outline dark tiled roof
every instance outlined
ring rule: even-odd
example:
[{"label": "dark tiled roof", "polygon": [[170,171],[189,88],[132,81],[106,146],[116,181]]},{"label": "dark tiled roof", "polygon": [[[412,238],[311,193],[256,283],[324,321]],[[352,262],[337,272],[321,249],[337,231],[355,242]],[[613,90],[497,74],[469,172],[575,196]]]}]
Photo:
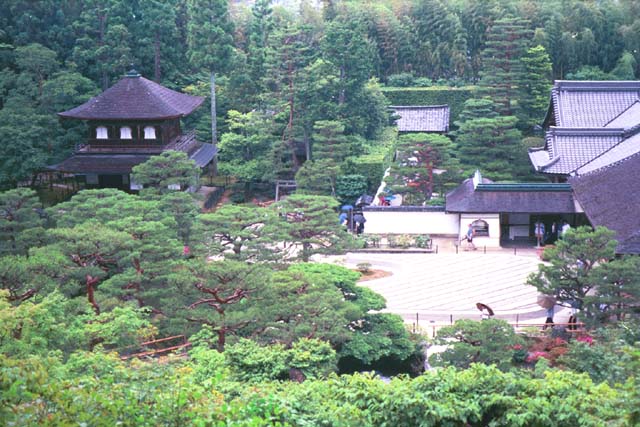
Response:
[{"label": "dark tiled roof", "polygon": [[605,129],[601,128],[595,129],[563,128],[552,127],[546,134],[546,144],[544,149],[529,149],[529,157],[534,167],[537,171],[549,174],[569,174],[615,146],[624,138],[624,129]]},{"label": "dark tiled roof", "polygon": [[81,105],[65,112],[58,113],[60,117],[87,120],[145,120],[174,118],[188,115],[204,102],[204,97],[193,96],[174,91],[138,75],[128,75],[104,92]]},{"label": "dark tiled roof", "polygon": [[201,147],[192,154],[190,156],[191,159],[194,160],[198,167],[203,167],[210,163],[215,156],[217,152],[216,148],[211,144],[203,143]]},{"label": "dark tiled roof", "polygon": [[[134,166],[144,162],[150,158],[152,154],[76,154],[55,165],[48,166],[47,169],[62,172],[81,174],[129,174]],[[216,148],[211,144],[202,144],[189,153],[189,158],[195,162],[197,166],[201,168],[207,165],[215,156],[217,152]]]},{"label": "dark tiled roof", "polygon": [[130,174],[133,167],[144,162],[149,159],[150,155],[116,154],[78,154],[70,157],[58,164],[49,166],[48,169],[63,172],[79,174]]},{"label": "dark tiled roof", "polygon": [[448,104],[438,106],[391,106],[395,113],[399,118],[397,121],[398,132],[448,132],[449,128],[449,121],[450,113]]},{"label": "dark tiled roof", "polygon": [[575,207],[571,191],[565,184],[544,184],[533,190],[532,184],[494,184],[484,181],[474,189],[473,179],[467,179],[459,187],[446,195],[446,212],[473,213],[575,213]]},{"label": "dark tiled roof", "polygon": [[[640,81],[561,81],[555,81],[552,91],[551,114],[548,114],[548,121],[552,115],[556,126],[575,128],[590,128],[603,127],[615,121],[619,116],[624,117],[624,113],[635,103],[640,99]],[[627,118],[619,120],[625,120],[623,127],[628,127]]]},{"label": "dark tiled roof", "polygon": [[631,254],[640,255],[640,231],[638,231],[620,243],[617,248],[617,252],[621,254]]},{"label": "dark tiled roof", "polygon": [[581,176],[571,177],[569,180],[575,195],[593,226],[606,226],[616,232],[616,238],[621,244],[618,248],[618,252],[623,253],[622,249],[634,247],[635,238],[626,243],[626,241],[640,231],[640,217],[639,212],[640,198],[640,154],[635,154],[621,161]]},{"label": "dark tiled roof", "polygon": [[584,165],[575,171],[577,175],[582,175],[596,170],[621,161],[628,157],[640,152],[640,132],[636,129],[636,133],[629,136],[624,139],[619,143]]}]

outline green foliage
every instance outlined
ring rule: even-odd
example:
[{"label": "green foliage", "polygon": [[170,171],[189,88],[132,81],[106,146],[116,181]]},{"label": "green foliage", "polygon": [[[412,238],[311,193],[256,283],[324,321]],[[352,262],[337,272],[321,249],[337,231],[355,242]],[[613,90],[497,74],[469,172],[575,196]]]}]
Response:
[{"label": "green foliage", "polygon": [[543,46],[539,45],[528,49],[522,59],[524,65],[525,81],[521,98],[521,110],[524,116],[520,119],[525,128],[534,126],[542,122],[547,108],[549,104],[549,94],[552,86],[551,81],[552,65],[548,54]]},{"label": "green foliage", "polygon": [[451,365],[463,369],[469,368],[473,363],[495,364],[498,368],[504,371],[508,370],[513,366],[514,346],[523,344],[522,338],[517,335],[512,327],[505,321],[497,319],[488,319],[483,321],[461,320],[456,321],[454,325],[441,328],[438,332],[437,343],[441,345],[447,345],[447,349],[443,352],[432,355],[429,361],[433,366],[446,366]]},{"label": "green foliage", "polygon": [[243,181],[260,181],[269,179],[273,175],[272,165],[269,154],[275,138],[271,133],[274,124],[268,117],[255,111],[244,114],[231,109],[228,113],[227,125],[230,131],[223,134],[219,145],[220,173],[234,176]]},{"label": "green foliage", "polygon": [[341,204],[349,204],[353,205],[360,195],[366,194],[368,188],[366,178],[361,175],[342,175],[337,177],[336,184],[336,197],[340,200]]},{"label": "green foliage", "polygon": [[27,250],[32,246],[36,246],[41,240],[44,229],[44,220],[37,212],[42,210],[42,206],[38,199],[37,194],[32,190],[24,188],[20,188],[0,193],[0,256],[7,254],[26,254]]},{"label": "green foliage", "polygon": [[492,100],[488,98],[467,101],[458,123],[459,128],[456,132],[456,152],[466,176],[470,176],[477,170],[482,170],[482,174],[493,180],[512,180],[527,177],[530,173],[530,167],[527,160],[525,148],[521,141],[522,137],[520,132],[515,127],[518,119],[513,116],[496,116],[496,107]]},{"label": "green foliage", "polygon": [[340,173],[340,167],[330,159],[322,159],[314,161],[310,160],[305,162],[295,175],[296,187],[297,194],[327,196],[334,196],[336,191],[336,181]]},{"label": "green foliage", "polygon": [[486,67],[480,82],[483,92],[489,95],[495,103],[499,114],[505,116],[515,116],[521,107],[517,100],[517,91],[524,86],[529,75],[525,76],[524,65],[531,62],[523,61],[531,34],[529,27],[529,22],[519,17],[508,16],[503,18],[496,20],[488,30],[486,48],[483,53],[483,61]]},{"label": "green foliage", "polygon": [[229,346],[225,349],[224,356],[225,362],[228,367],[233,378],[239,381],[248,382],[260,382],[281,379],[285,379],[287,374],[287,355],[283,345],[274,345],[262,346],[254,341],[247,339],[242,339],[233,345]]},{"label": "green foliage", "polygon": [[308,339],[304,338],[294,342],[288,353],[288,364],[291,369],[300,370],[306,379],[316,379],[325,378],[330,374],[336,371],[336,353],[329,343],[316,339]]},{"label": "green foliage", "polygon": [[267,260],[280,259],[282,255],[278,247],[271,244],[273,240],[269,230],[277,229],[280,218],[271,210],[248,205],[224,205],[213,213],[203,214],[198,217],[194,232],[194,245],[197,250],[204,250],[204,254],[208,257],[212,256],[223,255],[227,258],[232,258],[244,260]]},{"label": "green foliage", "polygon": [[413,74],[409,73],[400,73],[396,74],[392,74],[387,77],[387,85],[391,87],[410,87],[414,85],[414,78]]},{"label": "green foliage", "polygon": [[241,339],[235,344],[227,347],[224,353],[225,364],[229,367],[230,373],[235,380],[249,383],[288,379],[291,370],[300,371],[306,379],[315,379],[324,378],[336,370],[336,354],[329,343],[316,339],[309,339],[303,338],[293,343],[290,349],[285,349],[283,345],[274,344],[262,346],[251,340]]},{"label": "green foliage", "polygon": [[293,244],[298,250],[297,258],[307,262],[314,253],[338,253],[348,248],[353,244],[351,235],[344,230],[337,221],[335,210],[339,204],[334,198],[323,196],[312,196],[295,194],[290,196],[274,205],[277,210],[285,219],[284,223],[277,224],[282,241],[287,242],[290,248]]},{"label": "green foliage", "polygon": [[[626,260],[614,260],[614,253],[616,242],[612,238],[615,233],[603,227],[598,227],[594,230],[585,226],[568,230],[557,243],[555,247],[546,250],[545,255],[549,258],[550,265],[539,265],[539,271],[529,276],[528,283],[536,287],[542,294],[555,295],[557,300],[564,305],[578,308],[583,310],[587,323],[596,324],[603,321],[602,314],[599,307],[601,303],[612,302],[611,298],[618,292],[622,292],[625,282],[632,286],[632,294],[637,286],[637,269],[627,270],[628,266],[635,264],[626,265]],[[593,297],[588,296],[591,292],[596,290],[602,284],[606,286],[603,290],[603,300],[599,301],[597,296]],[[618,283],[616,281],[621,279],[618,274],[622,271],[627,271],[631,274],[628,278]],[[614,305],[621,302],[618,298]],[[606,276],[610,271],[610,277]]]},{"label": "green foliage", "polygon": [[436,134],[414,133],[399,136],[397,147],[397,163],[393,165],[389,175],[385,180],[390,186],[390,190],[403,196],[402,205],[421,205],[431,198],[436,190],[440,194],[444,194],[446,185],[458,181],[458,162],[453,156],[453,144],[448,137]]},{"label": "green foliage", "polygon": [[596,338],[596,341],[586,340],[576,340],[569,345],[569,351],[560,357],[559,363],[565,366],[575,372],[587,373],[595,383],[607,382],[611,385],[618,383],[622,383],[632,374],[624,368],[631,365],[627,353],[628,347],[616,340],[610,340],[602,341]]},{"label": "green foliage", "polygon": [[132,178],[136,183],[145,187],[141,192],[150,196],[165,194],[175,190],[173,186],[183,190],[193,186],[196,186],[198,182],[199,170],[194,161],[189,159],[186,153],[170,150],[168,150],[156,156],[152,156],[149,160],[134,167],[132,171]]}]

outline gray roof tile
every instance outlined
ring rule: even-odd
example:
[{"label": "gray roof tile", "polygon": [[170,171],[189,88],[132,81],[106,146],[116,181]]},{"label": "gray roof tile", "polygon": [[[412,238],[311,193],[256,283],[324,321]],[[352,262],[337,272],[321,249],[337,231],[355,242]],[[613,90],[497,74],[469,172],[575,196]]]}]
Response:
[{"label": "gray roof tile", "polygon": [[607,81],[603,82],[591,81],[556,81],[552,90],[552,105],[556,126],[577,128],[582,127],[593,128],[605,126],[628,109],[633,104],[640,99],[640,82],[634,81]]},{"label": "gray roof tile", "polygon": [[640,152],[640,131],[624,139],[613,147],[577,169],[577,174],[580,175],[586,174],[621,161]]},{"label": "gray roof tile", "polygon": [[60,117],[87,120],[143,120],[177,118],[188,115],[204,102],[204,97],[193,96],[174,91],[138,75],[127,75],[107,90],[79,106],[67,111],[58,113]]},{"label": "gray roof tile", "polygon": [[623,139],[623,129],[570,129],[553,127],[547,132],[545,150],[537,149],[530,150],[529,156],[537,171],[549,174],[569,174],[616,145]]},{"label": "gray roof tile", "polygon": [[[555,184],[549,184],[547,189],[532,190],[527,188],[532,185],[523,184],[520,190],[517,185],[513,185],[513,191],[508,191],[499,184],[492,184],[486,180],[475,189],[473,179],[467,179],[458,187],[446,195],[446,212],[475,213],[575,213],[575,208],[572,192],[567,190],[562,184]],[[494,186],[496,191],[491,191]]]},{"label": "gray roof tile", "polygon": [[[569,178],[575,196],[584,210],[592,225],[597,226],[605,226],[616,232],[616,238],[620,244],[616,252],[623,253],[636,247],[637,242],[635,237],[640,230],[640,216],[638,212],[640,201],[640,153],[631,156],[619,162],[583,175]],[[632,239],[628,243],[626,239]]]},{"label": "gray roof tile", "polygon": [[390,107],[399,118],[397,121],[398,132],[448,132],[449,128],[449,121],[450,113],[448,104],[438,106],[394,106]]}]

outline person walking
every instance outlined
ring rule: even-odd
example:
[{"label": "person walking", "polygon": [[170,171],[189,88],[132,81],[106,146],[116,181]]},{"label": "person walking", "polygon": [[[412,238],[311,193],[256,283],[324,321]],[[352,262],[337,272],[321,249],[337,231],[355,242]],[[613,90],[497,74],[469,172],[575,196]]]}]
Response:
[{"label": "person walking", "polygon": [[474,243],[473,244],[473,239],[475,235],[475,230],[472,225],[473,224],[469,224],[468,227],[466,234],[464,238],[467,242],[467,249],[465,250],[475,250],[477,249]]}]

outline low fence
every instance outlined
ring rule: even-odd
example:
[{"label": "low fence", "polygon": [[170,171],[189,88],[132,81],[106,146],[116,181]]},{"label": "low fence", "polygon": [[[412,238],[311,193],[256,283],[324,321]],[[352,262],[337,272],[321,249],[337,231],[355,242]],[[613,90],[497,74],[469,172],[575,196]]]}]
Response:
[{"label": "low fence", "polygon": [[[583,322],[565,323],[529,323],[524,320],[521,322],[516,314],[516,321],[506,321],[518,333],[531,332],[535,330],[542,332],[548,329],[557,328],[563,328],[568,334],[581,333],[585,331],[585,326]],[[416,313],[415,319],[410,325],[412,333],[420,333],[425,334],[432,338],[435,338],[439,330],[445,327],[453,325],[455,321],[452,313],[448,322],[444,321],[435,321],[431,320],[427,321],[423,318],[420,324],[420,313]],[[460,317],[455,320],[470,319],[467,315],[466,317]],[[480,315],[478,315],[478,320],[481,320]],[[500,318],[495,316],[492,318]]]},{"label": "low fence", "polygon": [[133,346],[120,350],[120,353],[127,353],[119,357],[123,360],[128,360],[134,358],[155,357],[168,354],[167,353],[184,350],[191,346],[184,335],[178,335],[149,341],[141,343],[139,346]]}]

